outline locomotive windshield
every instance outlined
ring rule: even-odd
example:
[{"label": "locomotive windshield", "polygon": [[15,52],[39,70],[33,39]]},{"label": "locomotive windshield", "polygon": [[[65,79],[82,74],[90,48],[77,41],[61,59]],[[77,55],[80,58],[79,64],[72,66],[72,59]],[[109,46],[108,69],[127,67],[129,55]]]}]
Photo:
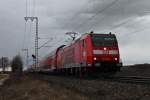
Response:
[{"label": "locomotive windshield", "polygon": [[95,46],[113,46],[117,45],[117,41],[115,36],[113,35],[92,35],[92,39],[94,47]]}]

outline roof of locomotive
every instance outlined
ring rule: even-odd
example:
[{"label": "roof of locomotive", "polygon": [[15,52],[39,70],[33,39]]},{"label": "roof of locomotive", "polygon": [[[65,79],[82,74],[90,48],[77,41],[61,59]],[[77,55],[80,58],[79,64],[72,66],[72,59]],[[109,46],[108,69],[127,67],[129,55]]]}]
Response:
[{"label": "roof of locomotive", "polygon": [[94,35],[98,35],[101,36],[99,35],[105,36],[103,35],[108,36],[115,36],[115,34],[113,34],[110,32],[109,34],[103,33],[86,33],[84,34],[79,38],[76,40],[81,40],[90,35],[90,36]]},{"label": "roof of locomotive", "polygon": [[70,46],[75,43],[79,41],[80,40],[82,40],[88,36],[96,35],[100,35],[98,36],[102,35],[105,36],[103,35],[108,36],[115,36],[115,34],[113,34],[110,32],[109,34],[103,33],[86,33],[82,35],[78,38],[65,46],[63,48]]},{"label": "roof of locomotive", "polygon": [[86,33],[82,35],[107,35],[107,36],[111,35],[115,35],[116,34],[112,34],[111,32],[107,34],[105,33]]}]

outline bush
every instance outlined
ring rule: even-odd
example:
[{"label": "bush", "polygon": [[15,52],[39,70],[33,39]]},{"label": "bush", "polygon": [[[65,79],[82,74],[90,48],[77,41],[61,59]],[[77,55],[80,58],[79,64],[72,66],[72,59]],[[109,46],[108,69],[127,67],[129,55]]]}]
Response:
[{"label": "bush", "polygon": [[12,72],[13,76],[18,77],[22,76],[23,68],[23,62],[21,57],[19,56],[21,55],[18,55],[14,57],[11,64],[12,70]]}]

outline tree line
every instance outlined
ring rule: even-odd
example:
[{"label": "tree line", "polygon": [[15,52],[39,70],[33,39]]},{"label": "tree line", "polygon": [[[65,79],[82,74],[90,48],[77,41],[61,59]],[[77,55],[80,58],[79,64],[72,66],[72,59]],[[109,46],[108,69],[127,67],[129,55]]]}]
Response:
[{"label": "tree line", "polygon": [[2,68],[3,73],[6,69],[6,66],[7,68],[10,64],[10,62],[8,58],[9,57],[1,57],[0,60],[0,68]]}]

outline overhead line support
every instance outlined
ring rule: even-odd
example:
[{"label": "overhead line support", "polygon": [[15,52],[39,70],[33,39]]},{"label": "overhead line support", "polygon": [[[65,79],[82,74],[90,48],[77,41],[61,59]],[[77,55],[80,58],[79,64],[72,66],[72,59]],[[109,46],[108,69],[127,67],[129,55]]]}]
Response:
[{"label": "overhead line support", "polygon": [[33,22],[35,19],[36,23],[36,28],[35,41],[35,61],[34,59],[35,68],[39,67],[38,66],[38,17],[24,17],[25,21],[28,22],[26,21],[31,20]]}]

